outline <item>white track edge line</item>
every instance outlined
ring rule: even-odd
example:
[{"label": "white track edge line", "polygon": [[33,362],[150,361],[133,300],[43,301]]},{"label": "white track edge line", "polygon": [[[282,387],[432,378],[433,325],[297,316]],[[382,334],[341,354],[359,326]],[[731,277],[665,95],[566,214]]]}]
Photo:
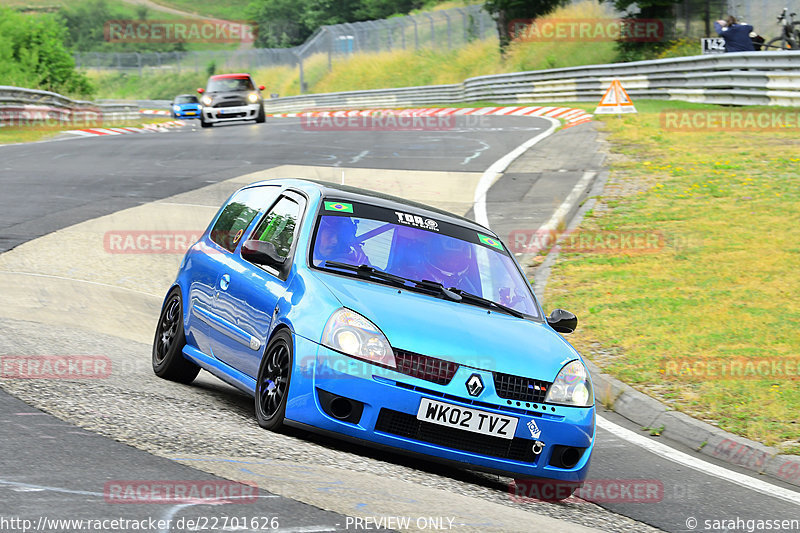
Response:
[{"label": "white track edge line", "polygon": [[665,444],[648,438],[616,424],[602,417],[598,416],[596,420],[599,428],[606,430],[618,437],[642,448],[658,456],[679,464],[723,480],[728,481],[757,492],[795,504],[800,505],[800,492],[793,491],[767,482],[745,474],[729,470],[725,468],[708,462],[680,451]]},{"label": "white track edge line", "polygon": [[486,196],[491,185],[495,182],[497,178],[512,162],[537,143],[552,134],[561,123],[559,120],[548,117],[540,117],[551,122],[550,128],[530,139],[496,161],[484,172],[479,180],[475,190],[473,201],[473,210],[476,222],[489,229],[488,215],[486,208]]}]

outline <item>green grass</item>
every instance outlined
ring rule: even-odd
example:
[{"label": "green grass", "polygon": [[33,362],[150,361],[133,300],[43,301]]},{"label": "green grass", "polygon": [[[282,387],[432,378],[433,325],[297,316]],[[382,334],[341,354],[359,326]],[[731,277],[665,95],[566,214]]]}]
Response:
[{"label": "green grass", "polygon": [[94,71],[89,72],[89,78],[97,89],[96,98],[105,99],[171,99],[178,94],[187,93],[194,93],[198,87],[205,87],[208,76],[203,72],[171,73],[167,75],[147,73],[140,78],[138,74],[125,72],[108,74]]},{"label": "green grass", "polygon": [[563,307],[577,313],[582,325],[569,341],[613,375],[689,414],[712,421],[722,428],[793,453],[800,451],[800,426],[796,422],[800,406],[799,382],[779,375],[756,379],[722,379],[714,375],[689,375],[665,371],[667,363],[712,361],[718,364],[772,362],[797,360],[800,340],[800,247],[797,243],[797,224],[800,219],[800,141],[796,126],[773,130],[758,129],[676,132],[663,129],[659,113],[666,109],[703,110],[732,113],[755,112],[797,114],[798,109],[756,107],[738,108],[651,100],[636,102],[638,115],[599,117],[612,145],[611,179],[602,198],[582,224],[582,231],[634,231],[657,232],[664,236],[664,246],[655,253],[596,253],[562,254],[554,268],[545,297],[547,308]]},{"label": "green grass", "polygon": [[[304,77],[309,93],[318,93],[427,85],[460,83],[473,76],[612,62],[615,56],[614,42],[595,42],[590,46],[577,42],[521,42],[513,44],[505,57],[501,57],[497,39],[472,42],[465,47],[453,50],[399,50],[369,54],[359,54],[335,61],[329,72],[327,55],[323,54],[309,58],[304,63]],[[98,98],[169,98],[173,95],[186,91],[187,79],[192,78],[191,87],[205,84],[205,74],[172,76],[161,73],[146,73],[142,81],[133,81],[128,75],[123,82],[118,75],[92,75],[99,88]],[[280,66],[254,71],[260,83],[267,85],[269,92],[287,96],[300,94],[299,69]],[[587,2],[560,9],[552,17],[568,18],[608,16],[605,7]]]}]

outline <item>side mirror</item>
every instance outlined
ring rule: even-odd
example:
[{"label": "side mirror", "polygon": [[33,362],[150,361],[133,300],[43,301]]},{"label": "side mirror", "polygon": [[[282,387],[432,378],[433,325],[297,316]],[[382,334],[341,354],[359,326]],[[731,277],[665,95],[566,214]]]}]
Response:
[{"label": "side mirror", "polygon": [[270,266],[277,268],[281,268],[287,260],[279,255],[273,243],[256,240],[248,240],[243,243],[241,252],[242,258],[254,264]]},{"label": "side mirror", "polygon": [[577,328],[578,320],[575,314],[562,309],[554,309],[547,318],[548,323],[556,332],[568,334],[573,332]]},{"label": "side mirror", "polygon": [[199,94],[203,94],[205,92],[203,88],[198,88],[197,91]]},{"label": "side mirror", "polygon": [[264,85],[260,85],[259,84],[258,89],[262,91],[265,90],[265,86]]}]

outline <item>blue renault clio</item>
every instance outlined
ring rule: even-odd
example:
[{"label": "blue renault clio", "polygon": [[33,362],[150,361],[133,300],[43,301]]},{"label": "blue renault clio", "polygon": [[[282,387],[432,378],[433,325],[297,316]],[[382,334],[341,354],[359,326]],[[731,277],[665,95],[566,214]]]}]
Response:
[{"label": "blue renault clio", "polygon": [[240,189],[229,198],[197,243],[188,250],[163,304],[154,340],[152,363],[158,377],[189,384],[202,368],[254,397],[257,423],[272,431],[285,424],[469,468],[520,478],[547,479],[580,484],[586,477],[595,436],[594,396],[590,377],[580,356],[559,333],[571,333],[578,323],[575,315],[559,309],[545,317],[518,263],[492,231],[470,220],[428,206],[366,190],[306,180],[290,179],[260,182]]}]

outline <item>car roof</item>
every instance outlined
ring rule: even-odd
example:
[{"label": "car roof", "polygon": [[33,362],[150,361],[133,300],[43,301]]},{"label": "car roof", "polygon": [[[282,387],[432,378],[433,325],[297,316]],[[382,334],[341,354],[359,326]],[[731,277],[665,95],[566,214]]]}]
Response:
[{"label": "car roof", "polygon": [[494,232],[470,219],[426,204],[367,189],[307,178],[295,178],[291,179],[268,180],[252,184],[261,185],[273,184],[277,181],[290,186],[295,186],[302,189],[317,189],[324,198],[333,196],[338,199],[369,204],[390,209],[403,209],[427,217],[432,217],[447,222],[494,235]]},{"label": "car roof", "polygon": [[175,98],[186,97],[191,97],[196,98],[196,95],[192,94],[178,94],[180,95],[176,95]]},{"label": "car roof", "polygon": [[226,74],[214,75],[209,78],[210,79],[219,79],[240,78],[249,78],[250,76],[249,74],[245,73],[234,73],[232,74]]}]

